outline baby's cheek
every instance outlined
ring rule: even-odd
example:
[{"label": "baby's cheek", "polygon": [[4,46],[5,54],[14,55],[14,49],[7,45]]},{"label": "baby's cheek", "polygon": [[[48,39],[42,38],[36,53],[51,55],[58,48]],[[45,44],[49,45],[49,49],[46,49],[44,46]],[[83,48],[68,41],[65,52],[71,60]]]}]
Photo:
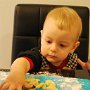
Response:
[{"label": "baby's cheek", "polygon": [[66,53],[62,53],[62,54],[58,56],[63,60],[65,60],[66,59],[68,55]]},{"label": "baby's cheek", "polygon": [[41,54],[44,56],[45,55],[47,51],[46,48],[42,47],[41,50]]}]

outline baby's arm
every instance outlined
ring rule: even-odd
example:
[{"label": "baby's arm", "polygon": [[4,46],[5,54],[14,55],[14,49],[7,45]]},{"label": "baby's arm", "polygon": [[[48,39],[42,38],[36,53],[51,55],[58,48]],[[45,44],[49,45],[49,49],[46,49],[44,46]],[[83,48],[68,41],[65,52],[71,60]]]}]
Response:
[{"label": "baby's arm", "polygon": [[21,58],[17,58],[14,62],[11,67],[10,73],[9,74],[5,81],[0,85],[0,90],[7,90],[8,87],[8,90],[22,90],[22,87],[25,83],[25,76],[28,71],[29,69],[30,71],[30,65],[28,61],[29,60],[24,59],[26,58],[20,57]]},{"label": "baby's arm", "polygon": [[81,65],[83,69],[90,70],[90,59],[86,62],[84,62],[79,59],[76,61]]}]

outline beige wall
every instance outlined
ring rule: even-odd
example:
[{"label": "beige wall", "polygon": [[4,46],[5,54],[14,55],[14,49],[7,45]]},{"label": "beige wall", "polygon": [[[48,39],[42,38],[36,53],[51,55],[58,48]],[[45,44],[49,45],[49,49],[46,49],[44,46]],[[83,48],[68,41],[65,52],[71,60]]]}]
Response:
[{"label": "beige wall", "polygon": [[[90,0],[0,0],[0,68],[10,68],[11,56],[12,39],[13,31],[13,27],[14,15],[14,11],[15,5],[19,4],[20,3],[24,3],[28,4],[26,3],[30,4],[28,3],[33,4],[55,4],[59,5],[57,4],[62,5],[76,5],[80,6],[78,5],[84,6],[88,6],[90,9]],[[90,57],[90,53],[89,54],[89,59]],[[90,49],[88,50],[90,51]]]}]

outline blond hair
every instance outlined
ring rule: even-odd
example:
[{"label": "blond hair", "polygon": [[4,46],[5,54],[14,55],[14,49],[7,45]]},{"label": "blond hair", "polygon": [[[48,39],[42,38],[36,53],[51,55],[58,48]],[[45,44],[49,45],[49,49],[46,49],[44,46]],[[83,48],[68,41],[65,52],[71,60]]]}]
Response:
[{"label": "blond hair", "polygon": [[81,34],[82,30],[82,22],[80,17],[74,9],[67,7],[59,7],[57,8],[56,8],[50,11],[47,16],[45,22],[49,19],[47,18],[51,18],[54,19],[56,24],[57,24],[61,31],[62,30],[67,30],[67,29],[71,31],[76,35],[76,39],[78,40]]}]

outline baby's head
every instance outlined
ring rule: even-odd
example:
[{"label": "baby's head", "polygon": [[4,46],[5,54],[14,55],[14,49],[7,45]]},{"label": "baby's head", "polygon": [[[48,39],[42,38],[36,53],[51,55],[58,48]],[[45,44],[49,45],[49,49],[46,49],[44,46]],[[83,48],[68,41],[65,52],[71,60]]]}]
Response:
[{"label": "baby's head", "polygon": [[78,46],[79,46],[79,42],[78,40],[81,34],[82,30],[82,24],[81,19],[77,13],[72,9],[68,7],[62,7],[60,8],[56,8],[50,11],[47,16],[43,26],[43,29],[41,35],[41,51],[42,55],[46,57],[48,61],[55,64],[55,63],[58,64],[64,60],[65,60],[69,53],[73,53]]},{"label": "baby's head", "polygon": [[76,11],[71,8],[67,7],[63,7],[59,8],[56,8],[50,11],[47,16],[44,24],[45,26],[46,23],[50,18],[53,19],[57,26],[60,30],[69,30],[73,35],[76,39],[77,40],[78,40],[81,34],[82,30],[82,23],[81,19],[77,13]]}]

